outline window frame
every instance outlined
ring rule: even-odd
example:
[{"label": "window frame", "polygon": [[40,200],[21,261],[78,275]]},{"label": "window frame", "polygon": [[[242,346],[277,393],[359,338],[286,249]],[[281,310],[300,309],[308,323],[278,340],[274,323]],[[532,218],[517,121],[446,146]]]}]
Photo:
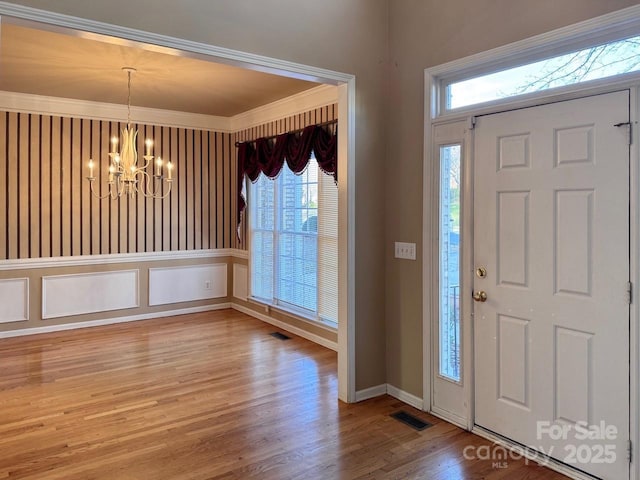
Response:
[{"label": "window frame", "polygon": [[[283,232],[281,227],[282,207],[281,203],[282,189],[280,184],[285,171],[281,171],[275,179],[269,179],[260,173],[260,180],[264,177],[266,181],[277,182],[274,189],[274,221],[273,240],[274,244],[273,273],[273,290],[271,299],[266,298],[255,295],[253,289],[253,253],[254,211],[251,204],[254,193],[253,183],[245,179],[245,193],[247,198],[248,246],[248,301],[264,306],[268,310],[273,309],[291,315],[305,321],[336,331],[338,327],[338,319],[335,321],[319,316],[319,293],[320,287],[318,263],[318,255],[316,259],[316,307],[315,311],[288,302],[279,298],[278,270],[279,266],[279,232]],[[319,201],[321,196],[320,187],[320,175],[326,175],[315,163],[318,173],[317,189]],[[316,244],[319,248],[320,236],[316,230]],[[261,228],[261,232],[270,232]],[[282,168],[288,168],[285,163]],[[336,191],[336,199],[339,192]]]}]

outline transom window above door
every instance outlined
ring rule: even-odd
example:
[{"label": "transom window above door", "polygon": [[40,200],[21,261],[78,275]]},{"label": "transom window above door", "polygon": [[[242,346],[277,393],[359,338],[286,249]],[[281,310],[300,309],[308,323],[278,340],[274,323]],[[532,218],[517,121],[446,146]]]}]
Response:
[{"label": "transom window above door", "polygon": [[541,99],[568,99],[588,90],[592,94],[611,89],[611,85],[626,89],[640,79],[640,8],[630,7],[592,20],[546,33],[424,70],[428,91],[428,106],[430,118],[449,117],[459,117],[466,112],[481,114],[493,112],[496,106],[519,108],[533,105]]},{"label": "transom window above door", "polygon": [[640,36],[629,38],[587,48],[528,64],[460,81],[453,82],[446,85],[446,109],[451,110],[477,104],[580,83],[640,71]]}]

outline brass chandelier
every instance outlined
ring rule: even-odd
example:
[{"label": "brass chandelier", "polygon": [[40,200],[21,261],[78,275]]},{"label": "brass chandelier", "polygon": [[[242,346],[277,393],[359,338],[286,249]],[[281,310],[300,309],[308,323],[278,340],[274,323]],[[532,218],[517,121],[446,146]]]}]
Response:
[{"label": "brass chandelier", "polygon": [[[153,157],[152,152],[153,142],[150,138],[145,140],[145,153],[142,158],[146,161],[143,166],[138,166],[138,155],[136,146],[138,131],[131,127],[131,76],[137,69],[130,67],[124,67],[121,69],[127,73],[128,83],[127,114],[127,127],[122,130],[122,149],[118,152],[119,137],[112,137],[110,143],[108,174],[108,188],[106,193],[102,195],[94,190],[95,180],[94,171],[95,165],[91,158],[88,163],[89,174],[86,178],[90,183],[90,187],[92,194],[100,199],[110,197],[115,200],[125,195],[133,197],[136,193],[148,198],[155,198],[159,199],[167,197],[171,190],[173,165],[170,160],[166,165],[167,178],[163,175],[164,163],[160,157]],[[147,171],[147,167],[155,160],[155,167],[152,176]],[[163,190],[163,179],[167,187]]]}]

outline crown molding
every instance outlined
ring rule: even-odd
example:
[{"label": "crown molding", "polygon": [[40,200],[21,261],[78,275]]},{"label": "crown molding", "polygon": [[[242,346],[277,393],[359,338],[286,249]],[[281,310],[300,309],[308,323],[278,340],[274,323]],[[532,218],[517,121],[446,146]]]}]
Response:
[{"label": "crown molding", "polygon": [[300,93],[242,113],[234,116],[230,118],[230,127],[232,131],[236,132],[291,116],[306,112],[314,109],[338,103],[338,87],[324,84],[305,91]]},{"label": "crown molding", "polygon": [[[49,115],[78,117],[87,119],[124,122],[127,117],[127,107],[123,105],[36,95],[12,92],[0,91],[0,109],[8,111]],[[216,131],[226,133],[231,133],[229,118],[191,113],[132,106],[131,113],[134,123],[182,128]]]},{"label": "crown molding", "polygon": [[[225,133],[232,133],[325,106],[337,103],[337,87],[330,85],[322,85],[269,104],[242,113],[232,117],[224,117],[132,106],[131,115],[135,123],[172,127],[214,131]],[[85,119],[123,122],[127,115],[127,107],[123,105],[11,92],[0,91],[0,109],[7,111],[58,116],[80,117]]]}]

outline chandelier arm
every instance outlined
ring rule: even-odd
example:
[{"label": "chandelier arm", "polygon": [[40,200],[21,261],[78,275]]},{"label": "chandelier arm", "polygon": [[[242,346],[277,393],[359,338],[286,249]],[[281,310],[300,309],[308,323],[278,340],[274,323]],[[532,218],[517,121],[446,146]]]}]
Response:
[{"label": "chandelier arm", "polygon": [[[169,188],[164,194],[156,196],[153,198],[160,199],[164,199],[168,197],[171,192],[171,188]],[[170,185],[170,181],[168,181],[169,183]]]},{"label": "chandelier arm", "polygon": [[[146,192],[141,193],[146,197],[157,199],[162,199],[166,198],[170,194],[172,181],[170,180],[164,180],[170,185],[166,192],[162,195],[162,187],[152,189],[153,177],[146,172],[142,171],[141,173],[146,177]],[[160,181],[160,185],[162,184]]]},{"label": "chandelier arm", "polygon": [[145,156],[142,157],[145,158],[146,162],[143,166],[138,169],[142,171],[146,170],[150,163],[153,158],[153,157],[147,159],[145,154]]},{"label": "chandelier arm", "polygon": [[147,172],[141,169],[137,169],[135,176],[140,178],[136,181],[141,185],[139,189],[136,184],[136,191],[145,197],[149,197],[148,193],[149,189],[149,176]]},{"label": "chandelier arm", "polygon": [[95,191],[94,186],[95,181],[90,180],[90,190],[93,195],[97,198],[101,200],[111,195],[111,189],[110,187],[106,194],[102,195],[101,195]]}]

